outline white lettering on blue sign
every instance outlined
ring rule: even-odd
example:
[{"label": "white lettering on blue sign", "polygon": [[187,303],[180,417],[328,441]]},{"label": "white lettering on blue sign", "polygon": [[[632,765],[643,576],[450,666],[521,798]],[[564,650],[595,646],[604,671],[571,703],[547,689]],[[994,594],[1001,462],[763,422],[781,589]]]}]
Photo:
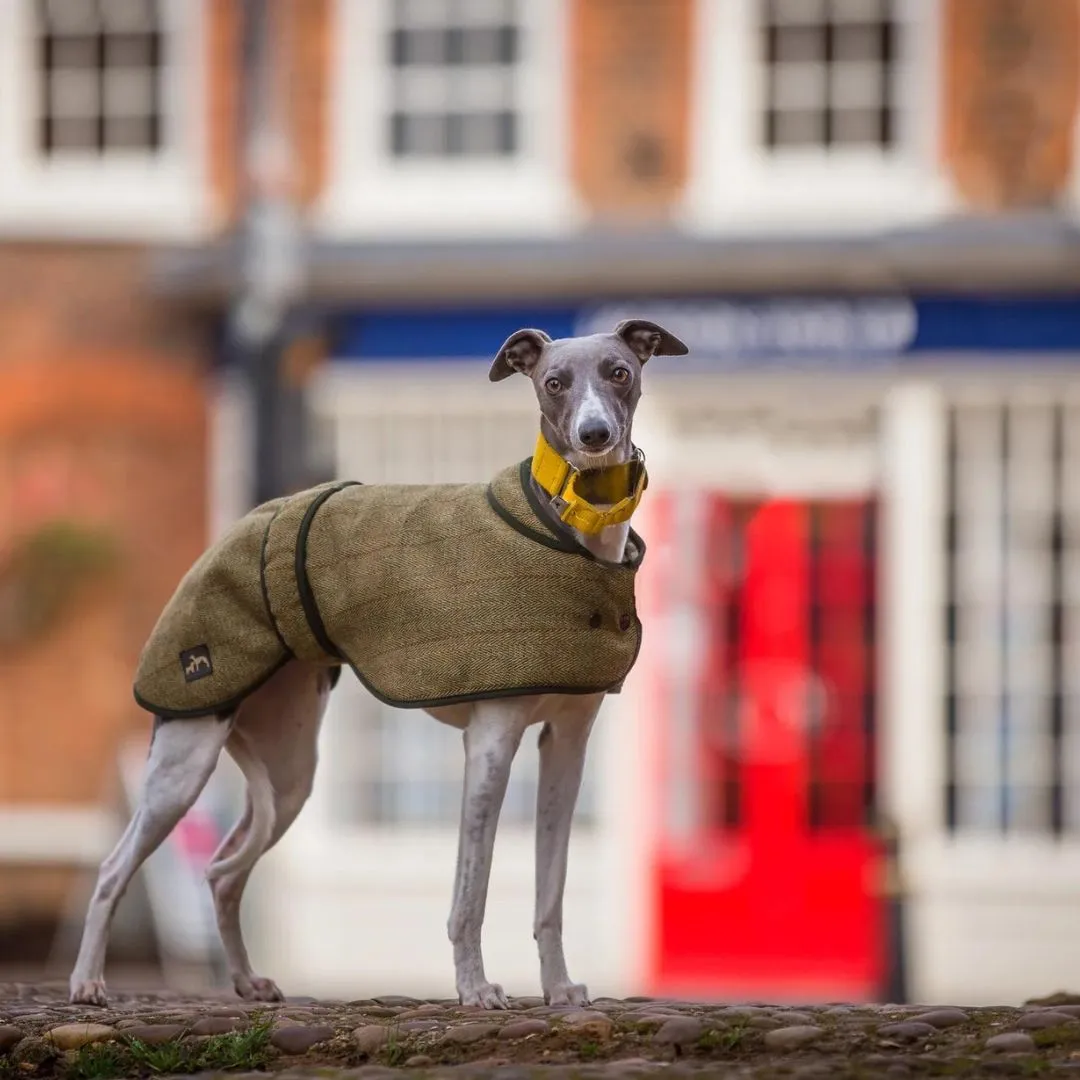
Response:
[{"label": "white lettering on blue sign", "polygon": [[581,313],[576,332],[582,334],[609,332],[621,319],[644,318],[662,325],[687,343],[692,356],[730,364],[750,359],[791,362],[803,359],[815,361],[892,358],[907,350],[914,340],[919,325],[915,305],[905,298],[862,298],[842,299],[779,299],[764,301],[662,301],[607,304]]}]

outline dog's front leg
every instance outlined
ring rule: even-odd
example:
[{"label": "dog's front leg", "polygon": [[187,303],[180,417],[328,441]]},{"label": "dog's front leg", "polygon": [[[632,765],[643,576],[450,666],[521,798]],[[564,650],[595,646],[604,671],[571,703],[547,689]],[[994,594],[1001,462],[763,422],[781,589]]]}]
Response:
[{"label": "dog's front leg", "polygon": [[496,830],[513,760],[525,726],[524,713],[520,705],[493,703],[477,704],[464,734],[466,758],[458,853],[451,914],[448,923],[448,933],[453,946],[457,989],[461,1003],[490,1009],[509,1007],[502,986],[488,982],[485,974],[481,948],[481,938]]},{"label": "dog's front leg", "polygon": [[539,744],[540,763],[536,829],[536,898],[534,934],[538,946],[543,994],[549,1004],[588,1004],[588,992],[585,986],[573,982],[568,975],[563,946],[563,904],[572,818],[581,784],[589,735],[602,698],[582,699],[579,706],[548,721],[542,729]]}]

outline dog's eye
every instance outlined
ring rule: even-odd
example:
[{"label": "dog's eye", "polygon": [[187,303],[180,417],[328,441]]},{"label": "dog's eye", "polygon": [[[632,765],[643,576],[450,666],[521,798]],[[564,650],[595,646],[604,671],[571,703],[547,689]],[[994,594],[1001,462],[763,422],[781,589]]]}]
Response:
[{"label": "dog's eye", "polygon": [[556,394],[562,389],[562,383],[558,378],[552,377],[545,380],[545,387],[549,393]]},{"label": "dog's eye", "polygon": [[618,384],[624,384],[628,382],[630,378],[630,373],[628,369],[624,367],[618,367],[611,372],[611,380]]}]

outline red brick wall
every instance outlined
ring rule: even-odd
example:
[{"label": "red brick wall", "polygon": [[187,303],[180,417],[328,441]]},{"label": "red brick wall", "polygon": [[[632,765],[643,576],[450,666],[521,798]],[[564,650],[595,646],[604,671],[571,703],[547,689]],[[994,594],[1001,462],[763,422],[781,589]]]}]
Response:
[{"label": "red brick wall", "polygon": [[1061,196],[1071,174],[1080,64],[1080,16],[1076,0],[945,0],[944,99],[944,158],[958,190],[971,208],[991,212],[1016,208],[1050,206]]},{"label": "red brick wall", "polygon": [[67,618],[46,638],[0,653],[0,724],[5,748],[0,757],[0,802],[82,802],[100,799],[112,778],[116,739],[123,730],[146,731],[147,718],[131,701],[131,678],[142,642],[176,583],[204,545],[206,532],[206,402],[202,374],[209,353],[196,325],[176,318],[144,295],[140,254],[132,249],[0,246],[0,497],[0,552],[42,502],[26,492],[43,490],[45,510],[100,524],[118,543],[121,561],[115,578],[81,596]]},{"label": "red brick wall", "polygon": [[579,193],[599,218],[663,218],[680,196],[687,179],[690,99],[693,58],[692,26],[695,0],[571,0],[570,79],[573,173]]},{"label": "red brick wall", "polygon": [[240,40],[241,27],[237,0],[210,0],[207,8],[205,53],[207,68],[206,100],[207,104],[207,146],[209,179],[216,213],[222,225],[232,220],[237,210],[238,188],[239,82]]}]

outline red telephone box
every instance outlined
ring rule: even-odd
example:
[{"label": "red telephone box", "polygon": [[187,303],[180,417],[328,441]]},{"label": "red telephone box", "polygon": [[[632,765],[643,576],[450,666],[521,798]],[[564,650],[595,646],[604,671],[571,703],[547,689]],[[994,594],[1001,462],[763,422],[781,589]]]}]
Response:
[{"label": "red telephone box", "polygon": [[738,998],[867,999],[879,994],[886,975],[885,911],[876,886],[883,853],[870,828],[874,799],[875,641],[875,507],[872,500],[742,501],[700,491],[654,499],[650,554],[657,553],[645,594],[649,633],[661,631],[648,660],[648,695],[657,732],[661,827],[653,861],[654,912],[653,992]]}]

